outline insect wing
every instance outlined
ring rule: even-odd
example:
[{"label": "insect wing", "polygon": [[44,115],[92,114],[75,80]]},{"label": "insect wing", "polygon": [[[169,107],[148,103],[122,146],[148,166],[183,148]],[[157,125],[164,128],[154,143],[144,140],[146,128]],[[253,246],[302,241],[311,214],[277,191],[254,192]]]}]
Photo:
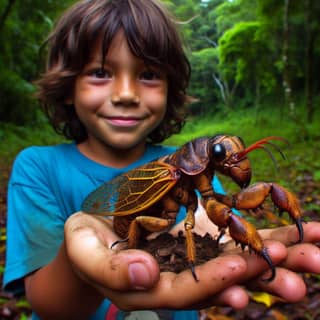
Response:
[{"label": "insect wing", "polygon": [[147,208],[156,202],[175,185],[180,176],[180,171],[168,164],[160,162],[150,162],[150,163],[127,172],[102,185],[87,196],[82,205],[82,211],[90,213],[103,214],[111,216],[114,215],[120,216],[129,215]]}]

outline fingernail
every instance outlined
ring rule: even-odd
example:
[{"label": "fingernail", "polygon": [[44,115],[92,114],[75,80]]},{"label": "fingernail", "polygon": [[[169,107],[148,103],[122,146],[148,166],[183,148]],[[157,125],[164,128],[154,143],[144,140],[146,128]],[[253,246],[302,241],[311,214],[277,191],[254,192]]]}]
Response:
[{"label": "fingernail", "polygon": [[136,263],[131,263],[129,266],[129,275],[131,282],[135,289],[145,289],[149,287],[150,287],[150,276],[148,268],[143,263],[139,262],[134,262]]}]

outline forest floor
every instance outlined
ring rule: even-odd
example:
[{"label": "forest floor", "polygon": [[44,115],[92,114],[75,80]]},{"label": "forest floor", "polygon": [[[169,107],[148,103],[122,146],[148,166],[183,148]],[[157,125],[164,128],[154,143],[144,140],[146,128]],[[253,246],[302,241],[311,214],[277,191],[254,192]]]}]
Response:
[{"label": "forest floor", "polygon": [[[300,302],[292,304],[286,303],[280,299],[263,293],[252,292],[250,302],[247,308],[240,311],[236,311],[226,307],[222,308],[213,307],[200,312],[200,320],[226,320],[230,319],[245,320],[283,320],[287,319],[294,320],[320,320],[320,276],[309,274],[304,274],[303,276],[307,284],[308,293],[304,299]],[[298,178],[297,194],[304,210],[304,214],[308,220],[320,220],[320,196],[317,190],[320,188],[320,182],[314,181],[312,174],[306,172]],[[27,319],[31,312],[30,307],[24,298],[16,299],[12,296],[4,291],[0,291],[0,320]],[[6,190],[7,182],[10,172],[10,167],[0,163],[0,286],[2,283],[2,275],[4,270],[5,248],[6,200]],[[257,227],[265,227],[267,222],[264,218],[262,223],[258,223]],[[273,221],[274,224],[280,223],[280,218],[277,222]]]}]

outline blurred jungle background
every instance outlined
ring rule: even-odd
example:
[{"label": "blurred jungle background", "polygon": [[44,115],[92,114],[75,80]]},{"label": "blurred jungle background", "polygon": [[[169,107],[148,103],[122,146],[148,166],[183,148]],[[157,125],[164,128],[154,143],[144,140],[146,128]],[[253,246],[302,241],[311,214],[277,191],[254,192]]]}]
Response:
[{"label": "blurred jungle background", "polygon": [[[283,160],[277,151],[273,150],[277,167],[262,149],[251,154],[255,180],[276,181],[293,190],[299,197],[307,220],[320,220],[320,198],[319,194],[320,178],[320,127],[319,123],[320,101],[320,2],[315,0],[173,0],[165,2],[179,19],[193,71],[189,93],[198,100],[190,106],[190,117],[182,133],[171,138],[166,144],[180,144],[197,136],[229,133],[241,136],[248,144],[267,135],[278,135],[287,139],[289,144],[277,143],[287,157]],[[5,250],[6,188],[12,162],[18,151],[29,145],[53,144],[63,141],[48,125],[33,96],[35,90],[33,82],[41,71],[44,63],[41,45],[51,29],[57,16],[74,1],[68,0],[0,0],[0,199],[0,280],[4,269]],[[238,312],[225,308],[211,308],[201,312],[201,319],[320,319],[320,277],[311,274],[303,275],[308,283],[308,295],[301,303],[287,304],[275,297],[262,293],[252,292],[250,305],[246,310]],[[0,319],[27,319],[30,314],[30,307],[24,298],[15,299],[1,290],[0,297]],[[289,219],[284,215],[281,219],[269,210],[253,223],[260,227],[287,224]],[[233,192],[235,186],[226,179],[224,183],[227,191]]]}]

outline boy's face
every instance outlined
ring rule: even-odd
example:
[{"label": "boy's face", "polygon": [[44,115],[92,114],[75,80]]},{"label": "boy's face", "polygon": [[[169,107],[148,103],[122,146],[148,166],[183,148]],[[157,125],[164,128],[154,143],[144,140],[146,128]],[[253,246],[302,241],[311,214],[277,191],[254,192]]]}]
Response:
[{"label": "boy's face", "polygon": [[88,131],[88,139],[85,143],[115,150],[127,150],[140,147],[144,150],[146,138],[160,123],[163,119],[166,111],[168,86],[166,75],[155,68],[146,66],[143,61],[134,56],[131,52],[123,32],[119,31],[113,40],[106,56],[104,66],[102,66],[100,45],[93,52],[91,58],[80,75],[76,78],[73,96],[70,100],[74,104],[78,116]]}]

